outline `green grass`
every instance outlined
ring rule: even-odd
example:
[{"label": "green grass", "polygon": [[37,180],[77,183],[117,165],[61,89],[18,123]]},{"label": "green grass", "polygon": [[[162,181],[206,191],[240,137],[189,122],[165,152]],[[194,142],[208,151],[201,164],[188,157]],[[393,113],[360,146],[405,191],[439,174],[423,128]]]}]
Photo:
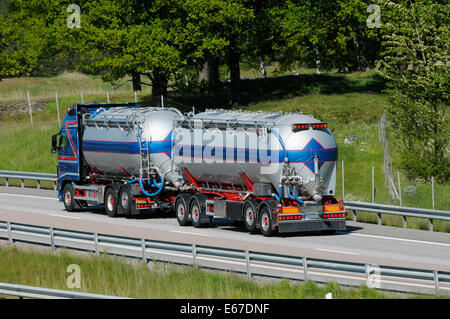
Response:
[{"label": "green grass", "polygon": [[[65,72],[55,77],[24,77],[3,79],[0,83],[0,105],[20,101],[26,101],[27,97],[27,89],[30,93],[30,97],[35,100],[39,99],[50,100],[54,101],[56,91],[59,97],[75,97],[79,98],[82,92],[83,96],[90,95],[102,95],[106,100],[106,92],[108,91],[113,95],[132,91],[130,83],[127,78],[120,81],[121,87],[113,87],[111,84],[103,82],[99,76],[91,76],[76,72]],[[151,92],[151,88],[144,86],[146,93]]]},{"label": "green grass", "polygon": [[[66,251],[56,254],[40,252],[30,250],[24,251],[14,247],[0,248],[0,282],[43,287],[57,289],[70,290],[66,284],[68,276],[67,267],[72,264],[78,265],[81,270],[81,288],[72,290],[84,292],[136,298],[202,298],[221,299],[234,298],[301,299],[324,298],[326,293],[333,292],[333,298],[361,298],[368,299],[391,298],[392,296],[364,286],[357,288],[344,288],[335,283],[331,282],[321,287],[313,282],[295,283],[285,279],[278,282],[265,284],[244,278],[232,273],[226,273],[203,271],[193,267],[177,268],[169,265],[155,263],[154,267],[150,269],[143,262],[132,266],[123,258],[104,255],[98,257],[91,255],[87,257],[74,255]],[[422,296],[431,298],[433,296]]]}]

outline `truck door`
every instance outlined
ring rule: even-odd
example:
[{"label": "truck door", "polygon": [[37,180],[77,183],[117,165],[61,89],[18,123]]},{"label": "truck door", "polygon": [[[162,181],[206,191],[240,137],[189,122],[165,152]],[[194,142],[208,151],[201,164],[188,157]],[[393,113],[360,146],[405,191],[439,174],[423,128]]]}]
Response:
[{"label": "truck door", "polygon": [[77,121],[65,121],[61,130],[58,146],[58,179],[60,184],[64,179],[69,179],[75,181],[79,181],[79,176],[78,135],[78,126]]}]

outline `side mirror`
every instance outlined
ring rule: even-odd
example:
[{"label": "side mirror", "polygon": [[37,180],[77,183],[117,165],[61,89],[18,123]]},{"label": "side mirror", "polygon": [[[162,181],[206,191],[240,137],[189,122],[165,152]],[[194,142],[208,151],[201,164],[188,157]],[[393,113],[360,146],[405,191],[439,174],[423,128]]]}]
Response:
[{"label": "side mirror", "polygon": [[56,153],[57,145],[57,134],[56,134],[52,136],[52,146],[51,151],[52,153]]}]

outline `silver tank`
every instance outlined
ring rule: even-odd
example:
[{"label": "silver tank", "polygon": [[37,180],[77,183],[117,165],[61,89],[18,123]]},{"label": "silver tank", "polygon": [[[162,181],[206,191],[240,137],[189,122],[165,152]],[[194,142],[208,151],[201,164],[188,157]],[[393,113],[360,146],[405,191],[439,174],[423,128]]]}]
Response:
[{"label": "silver tank", "polygon": [[87,162],[95,172],[105,175],[138,177],[142,175],[143,158],[149,153],[149,166],[156,168],[158,174],[164,176],[165,184],[177,184],[182,177],[174,172],[174,166],[171,160],[172,133],[174,121],[182,118],[182,114],[177,109],[171,108],[149,108],[129,108],[99,109],[95,114],[87,114],[83,120],[85,125],[82,143],[83,153]]},{"label": "silver tank", "polygon": [[[335,195],[337,151],[336,141],[328,128],[319,130],[312,129],[312,124],[321,122],[312,116],[299,113],[290,114],[276,113],[231,111],[212,109],[179,122],[174,131],[173,159],[180,168],[185,167],[194,178],[205,183],[244,185],[242,172],[246,175],[252,183],[264,183],[272,185],[272,191],[278,193],[281,186],[296,186],[300,196],[318,201],[325,195]],[[294,131],[293,124],[310,124],[308,130]]]}]

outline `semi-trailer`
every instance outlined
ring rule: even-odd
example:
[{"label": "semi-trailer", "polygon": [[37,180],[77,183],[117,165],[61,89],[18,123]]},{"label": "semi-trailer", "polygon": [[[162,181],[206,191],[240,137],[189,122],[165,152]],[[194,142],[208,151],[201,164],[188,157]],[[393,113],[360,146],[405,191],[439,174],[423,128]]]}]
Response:
[{"label": "semi-trailer", "polygon": [[78,104],[67,111],[60,131],[52,137],[52,152],[57,153],[58,196],[68,212],[94,205],[104,205],[107,213],[110,217],[139,214],[150,209],[174,210],[179,225],[201,227],[214,223],[214,218],[225,218],[244,222],[246,229],[251,232],[261,231],[264,236],[270,236],[276,232],[326,231],[333,232],[346,229],[345,222],[346,212],[341,201],[335,198],[337,160],[338,154],[336,142],[326,123],[301,113],[255,112],[212,109],[196,114],[190,113],[184,114],[175,108],[155,107],[140,107],[135,103],[110,103],[106,104]]}]

